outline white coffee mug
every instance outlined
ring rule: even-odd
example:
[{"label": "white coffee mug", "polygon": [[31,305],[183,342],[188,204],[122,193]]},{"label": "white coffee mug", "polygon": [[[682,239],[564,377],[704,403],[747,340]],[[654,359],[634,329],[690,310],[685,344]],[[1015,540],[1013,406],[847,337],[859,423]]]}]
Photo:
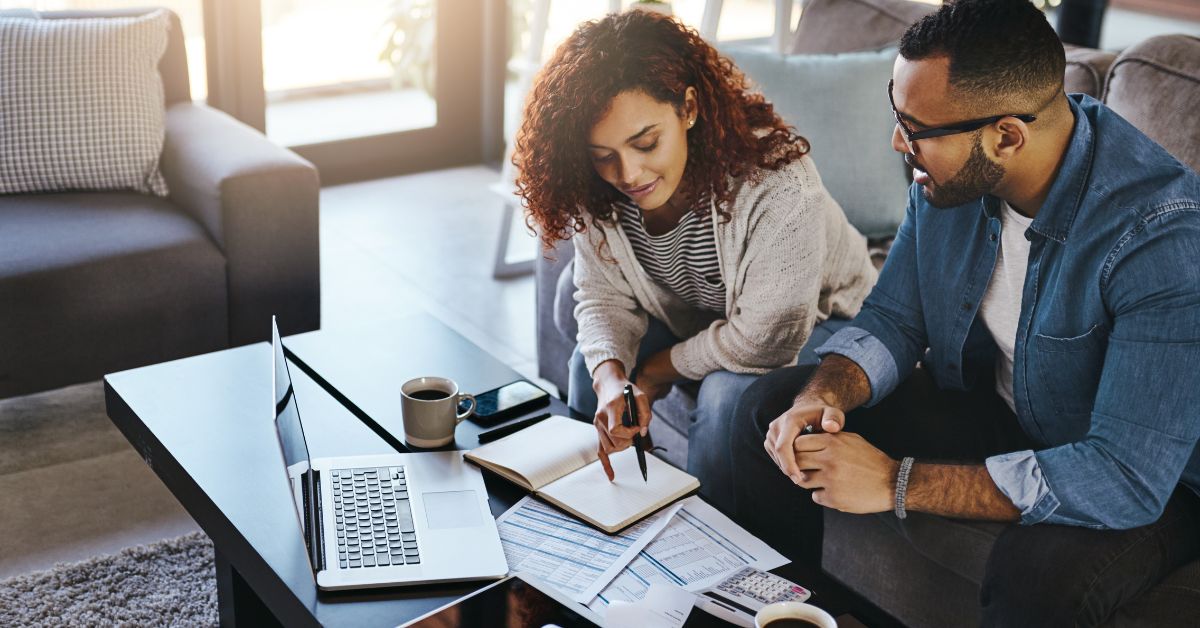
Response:
[{"label": "white coffee mug", "polygon": [[837,628],[837,624],[833,617],[823,610],[815,606],[799,602],[777,602],[765,606],[755,614],[755,628],[766,628],[773,622],[785,619],[795,619],[810,622],[822,628]]},{"label": "white coffee mug", "polygon": [[[475,396],[459,392],[458,385],[452,380],[440,377],[418,377],[405,382],[401,388],[401,408],[406,442],[412,445],[423,448],[434,448],[444,446],[453,442],[456,425],[474,413],[476,406]],[[457,411],[461,400],[469,400],[469,408],[462,412]]]}]

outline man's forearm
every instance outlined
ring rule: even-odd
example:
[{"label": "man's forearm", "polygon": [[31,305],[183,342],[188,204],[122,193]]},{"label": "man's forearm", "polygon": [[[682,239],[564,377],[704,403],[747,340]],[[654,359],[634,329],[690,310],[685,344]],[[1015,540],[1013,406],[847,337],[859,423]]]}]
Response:
[{"label": "man's forearm", "polygon": [[917,463],[913,465],[909,478],[905,508],[910,511],[916,511],[956,518],[1010,522],[1019,520],[1020,512],[1007,497],[996,486],[985,466],[981,465],[953,465]]},{"label": "man's forearm", "polygon": [[796,400],[817,398],[845,413],[866,403],[871,397],[870,382],[864,370],[852,360],[837,354],[829,354],[824,357],[817,369],[804,388],[797,396]]}]

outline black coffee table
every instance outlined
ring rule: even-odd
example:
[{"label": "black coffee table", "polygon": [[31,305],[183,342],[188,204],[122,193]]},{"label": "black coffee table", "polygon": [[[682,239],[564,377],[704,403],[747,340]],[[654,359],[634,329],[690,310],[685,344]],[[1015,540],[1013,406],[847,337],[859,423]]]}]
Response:
[{"label": "black coffee table", "polygon": [[[483,583],[425,585],[355,592],[318,592],[305,553],[288,487],[283,477],[272,420],[269,344],[257,344],[109,375],[104,379],[108,415],[215,544],[221,624],[225,625],[350,626],[395,626],[478,589]],[[389,453],[406,448],[392,434],[399,434],[399,384],[418,375],[442,375],[456,380],[465,391],[483,391],[517,379],[521,376],[430,316],[418,315],[364,328],[313,332],[284,339],[312,457]],[[860,618],[887,617],[816,570],[792,563],[775,571],[816,591],[812,601],[837,616],[852,611]],[[513,485],[485,473],[493,514],[499,515],[524,495]],[[477,434],[485,428],[465,420],[456,431],[457,448],[477,447]],[[688,626],[723,625],[699,610],[690,617]],[[565,404],[554,398],[548,411],[566,414]]]}]

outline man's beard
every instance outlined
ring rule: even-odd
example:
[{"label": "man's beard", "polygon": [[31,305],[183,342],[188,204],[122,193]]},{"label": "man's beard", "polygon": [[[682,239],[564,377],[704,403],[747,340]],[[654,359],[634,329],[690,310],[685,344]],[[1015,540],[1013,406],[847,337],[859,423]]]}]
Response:
[{"label": "man's beard", "polygon": [[930,204],[939,208],[956,207],[979,198],[990,193],[1005,175],[1005,170],[1002,166],[991,161],[982,150],[981,134],[976,134],[972,150],[967,160],[954,177],[943,184],[937,184],[932,191],[927,185],[922,187],[923,194]]}]

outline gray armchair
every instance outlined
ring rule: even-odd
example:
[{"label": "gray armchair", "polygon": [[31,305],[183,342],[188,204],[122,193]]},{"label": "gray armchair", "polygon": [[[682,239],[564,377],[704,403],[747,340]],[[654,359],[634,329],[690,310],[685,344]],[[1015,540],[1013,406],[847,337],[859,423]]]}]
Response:
[{"label": "gray armchair", "polygon": [[[178,18],[173,15],[168,47],[158,67],[164,82],[167,136],[160,164],[171,193],[164,199],[131,192],[89,192],[0,195],[0,398],[96,379],[106,373],[268,339],[270,314],[279,314],[282,333],[292,334],[320,327],[319,239],[318,234],[319,183],[316,168],[293,153],[271,143],[260,133],[225,114],[191,101],[185,52]],[[129,15],[145,11],[43,12],[42,19]]]}]

